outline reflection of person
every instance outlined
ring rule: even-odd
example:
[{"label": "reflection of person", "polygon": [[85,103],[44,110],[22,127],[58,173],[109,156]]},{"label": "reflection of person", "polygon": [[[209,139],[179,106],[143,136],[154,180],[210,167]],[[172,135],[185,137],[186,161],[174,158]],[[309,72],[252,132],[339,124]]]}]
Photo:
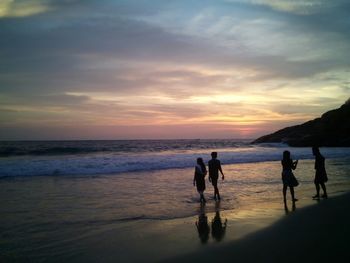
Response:
[{"label": "reflection of person", "polygon": [[[291,212],[290,211],[288,207],[286,201],[284,204],[284,207],[286,215],[287,215]],[[293,213],[296,209],[295,201],[294,203],[293,201],[292,207],[292,211]]]},{"label": "reflection of person", "polygon": [[295,177],[292,171],[293,170],[295,170],[297,166],[298,161],[297,159],[294,163],[290,156],[290,152],[288,151],[284,151],[283,154],[283,158],[281,162],[283,168],[282,175],[283,189],[283,193],[284,203],[286,203],[286,192],[289,186],[291,195],[293,203],[294,202],[299,200],[295,198],[294,193],[294,187],[298,185],[298,182]]},{"label": "reflection of person", "polygon": [[227,223],[227,218],[223,224],[221,219],[219,210],[217,210],[214,218],[213,218],[211,226],[212,226],[212,237],[217,241],[221,241],[225,235]]},{"label": "reflection of person", "polygon": [[204,163],[202,158],[197,158],[197,164],[195,168],[193,183],[194,186],[197,186],[197,190],[200,195],[200,202],[201,202],[205,203],[206,201],[204,197],[204,191],[206,187],[205,184],[205,177],[207,173],[207,171]]},{"label": "reflection of person", "polygon": [[316,169],[314,182],[316,189],[316,195],[312,197],[317,199],[321,196],[319,195],[320,189],[320,184],[324,192],[323,193],[322,198],[326,198],[328,197],[325,184],[328,180],[328,179],[325,167],[325,159],[321,154],[318,147],[312,147],[312,151],[314,156],[315,156],[315,171]]},{"label": "reflection of person", "polygon": [[196,222],[196,226],[198,231],[199,237],[202,243],[203,244],[207,243],[209,238],[210,228],[208,224],[208,219],[205,213],[204,207],[205,206],[201,205],[201,209],[199,214],[198,217],[198,221]]},{"label": "reflection of person", "polygon": [[219,170],[222,175],[222,180],[224,180],[224,175],[222,170],[220,161],[217,158],[217,152],[212,152],[211,154],[212,158],[208,163],[209,176],[209,180],[212,184],[214,187],[214,197],[215,201],[216,199],[220,200],[220,196],[219,191],[217,185],[219,174]]}]

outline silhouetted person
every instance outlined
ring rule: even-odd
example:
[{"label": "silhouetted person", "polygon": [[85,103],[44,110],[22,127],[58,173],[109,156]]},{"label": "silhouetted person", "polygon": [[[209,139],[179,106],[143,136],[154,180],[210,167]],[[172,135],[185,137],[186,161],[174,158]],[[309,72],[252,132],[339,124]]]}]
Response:
[{"label": "silhouetted person", "polygon": [[215,216],[212,221],[211,228],[212,237],[218,242],[222,240],[225,234],[226,230],[227,223],[227,219],[226,218],[224,223],[223,223],[220,216],[220,211],[219,207],[216,207],[216,212]]},{"label": "silhouetted person", "polygon": [[284,203],[286,204],[286,192],[289,186],[291,195],[293,203],[294,202],[299,200],[295,198],[294,191],[294,187],[298,185],[298,182],[295,177],[292,171],[293,170],[295,170],[297,166],[298,161],[297,159],[294,163],[290,156],[290,152],[288,151],[284,151],[283,154],[283,159],[281,160],[282,168],[283,168],[282,172],[283,192]]},{"label": "silhouetted person", "polygon": [[222,175],[222,180],[224,180],[224,174],[223,174],[220,161],[217,158],[217,152],[212,152],[211,154],[212,158],[208,163],[209,176],[209,180],[212,184],[214,187],[214,197],[215,201],[216,199],[220,200],[220,196],[219,191],[217,186],[219,174],[219,170]]},{"label": "silhouetted person", "polygon": [[198,216],[198,221],[196,221],[196,225],[201,243],[204,244],[208,242],[210,230],[207,217],[205,213],[204,206],[202,203],[201,206],[200,212]]},{"label": "silhouetted person", "polygon": [[328,197],[325,184],[328,180],[328,179],[325,167],[325,159],[321,154],[318,147],[312,147],[312,151],[314,156],[315,156],[315,177],[314,182],[316,189],[316,195],[312,197],[316,199],[317,199],[321,196],[319,195],[320,189],[320,184],[324,192],[323,193],[322,198],[326,198]]},{"label": "silhouetted person", "polygon": [[205,182],[205,177],[207,173],[207,171],[204,163],[202,158],[197,158],[197,164],[195,167],[194,179],[193,180],[193,185],[197,187],[197,190],[200,195],[200,202],[201,202],[205,203],[206,201],[204,197],[204,191],[206,187]]}]

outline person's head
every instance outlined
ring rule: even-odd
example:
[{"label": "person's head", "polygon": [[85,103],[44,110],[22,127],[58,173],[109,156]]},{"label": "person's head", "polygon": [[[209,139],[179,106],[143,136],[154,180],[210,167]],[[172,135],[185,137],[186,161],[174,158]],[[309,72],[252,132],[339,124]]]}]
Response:
[{"label": "person's head", "polygon": [[217,152],[213,152],[212,151],[211,156],[213,159],[217,158]]},{"label": "person's head", "polygon": [[286,150],[286,151],[283,152],[283,159],[286,160],[290,159],[290,152]]},{"label": "person's head", "polygon": [[201,164],[200,165],[204,163],[202,158],[198,157],[200,158],[197,158],[197,164]]},{"label": "person's head", "polygon": [[312,149],[313,155],[315,156],[320,154],[319,147],[315,146],[313,146]]}]

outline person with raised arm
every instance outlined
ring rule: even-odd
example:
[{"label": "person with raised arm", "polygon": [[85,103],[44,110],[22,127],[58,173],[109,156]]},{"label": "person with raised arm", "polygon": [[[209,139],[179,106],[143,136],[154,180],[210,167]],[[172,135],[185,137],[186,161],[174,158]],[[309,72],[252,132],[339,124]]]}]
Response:
[{"label": "person with raised arm", "polygon": [[298,160],[294,161],[291,159],[290,152],[288,151],[284,151],[283,154],[283,159],[281,160],[282,168],[282,172],[283,192],[283,198],[285,206],[286,204],[286,195],[287,189],[289,186],[293,203],[297,201],[299,200],[295,198],[294,187],[298,186],[298,184],[299,184],[292,171],[296,169],[298,162]]}]

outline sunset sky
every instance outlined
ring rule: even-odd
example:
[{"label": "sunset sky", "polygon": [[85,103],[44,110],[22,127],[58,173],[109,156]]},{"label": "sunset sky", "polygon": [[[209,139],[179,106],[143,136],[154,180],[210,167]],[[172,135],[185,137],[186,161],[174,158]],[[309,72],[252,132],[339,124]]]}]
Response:
[{"label": "sunset sky", "polygon": [[229,138],[254,138],[287,126],[298,124],[317,117],[327,110],[337,108],[350,97],[350,1],[343,0],[149,0],[0,0],[0,140],[33,139],[104,139]]}]

